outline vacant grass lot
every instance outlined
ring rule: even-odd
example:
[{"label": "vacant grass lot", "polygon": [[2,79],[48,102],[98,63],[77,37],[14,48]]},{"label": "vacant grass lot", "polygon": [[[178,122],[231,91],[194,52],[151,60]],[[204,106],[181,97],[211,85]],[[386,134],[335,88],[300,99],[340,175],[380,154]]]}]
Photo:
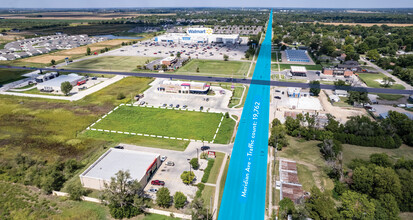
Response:
[{"label": "vacant grass lot", "polygon": [[365,147],[353,145],[345,144],[343,144],[343,161],[344,165],[346,165],[351,162],[352,159],[356,159],[357,158],[365,160],[369,160],[369,156],[372,154],[377,153],[385,153],[391,158],[395,160],[399,159],[403,157],[407,159],[413,159],[413,148],[408,146],[404,145],[397,149],[388,149],[372,147]]},{"label": "vacant grass lot", "polygon": [[[209,207],[209,210],[212,210],[213,206],[214,200],[215,191],[215,187],[213,186],[209,186],[207,184],[202,192],[202,196],[201,197],[204,201],[204,207]],[[212,206],[210,206],[211,204]]]},{"label": "vacant grass lot", "polygon": [[387,100],[392,101],[394,101],[404,97],[403,95],[389,94],[378,93],[377,96],[378,94],[379,99]]},{"label": "vacant grass lot", "polygon": [[182,74],[197,74],[196,70],[199,66],[199,74],[214,76],[228,77],[241,78],[248,73],[249,65],[250,67],[250,62],[228,61],[207,60],[203,60],[193,59],[188,63],[177,71],[177,73]]},{"label": "vacant grass lot", "polygon": [[[107,106],[111,108],[122,103],[130,102],[130,98],[145,91],[149,87],[149,83],[153,81],[153,78],[133,77],[127,77],[123,79],[92,94],[87,96],[80,100],[76,102],[76,104],[87,105],[91,104],[101,106]],[[117,95],[121,93],[127,97],[125,99],[119,100],[117,99]]]},{"label": "vacant grass lot", "polygon": [[106,71],[131,71],[135,70],[137,65],[144,65],[146,61],[152,61],[158,58],[151,57],[129,56],[103,56],[72,63],[66,67],[68,68],[75,69],[103,70]]},{"label": "vacant grass lot", "polygon": [[18,80],[25,78],[25,77],[21,76],[24,74],[29,72],[31,71],[23,70],[3,69],[0,69],[0,85],[5,84]]},{"label": "vacant grass lot", "polygon": [[[307,70],[322,70],[322,66],[320,64],[314,65],[305,65],[289,64],[280,64],[279,63],[281,72],[282,70],[291,69],[291,66],[301,66],[306,67]],[[272,64],[271,67],[272,70],[277,71],[278,71],[278,65],[276,64]]]},{"label": "vacant grass lot", "polygon": [[[369,73],[358,73],[359,77],[368,85],[366,86],[377,88],[384,88],[377,80],[381,80],[385,77],[387,77],[384,74],[380,73],[375,74]],[[400,89],[402,90],[406,88],[402,85],[398,84],[395,84],[387,88],[396,89]]]},{"label": "vacant grass lot", "polygon": [[312,186],[322,187],[327,190],[332,190],[334,186],[333,182],[328,177],[324,170],[326,166],[324,159],[321,155],[318,145],[319,141],[304,141],[297,138],[289,137],[288,138],[290,146],[282,149],[282,151],[278,151],[277,156],[297,161],[297,165],[299,180],[302,185],[304,190],[310,190]]},{"label": "vacant grass lot", "polygon": [[[186,111],[155,108],[140,107],[120,106],[118,109],[96,124],[93,128],[110,130],[123,131],[146,134],[163,136],[184,138],[200,140],[212,141],[213,137],[223,114]],[[225,119],[220,127],[225,131],[226,126],[227,123],[231,123],[232,119]],[[227,134],[219,132],[218,136],[225,136]],[[219,140],[224,141],[224,138]]]},{"label": "vacant grass lot", "polygon": [[224,159],[225,155],[225,154],[220,152],[216,152],[216,156],[214,164],[210,172],[209,179],[208,177],[207,183],[209,183],[216,184],[220,169],[221,169],[222,163]]}]

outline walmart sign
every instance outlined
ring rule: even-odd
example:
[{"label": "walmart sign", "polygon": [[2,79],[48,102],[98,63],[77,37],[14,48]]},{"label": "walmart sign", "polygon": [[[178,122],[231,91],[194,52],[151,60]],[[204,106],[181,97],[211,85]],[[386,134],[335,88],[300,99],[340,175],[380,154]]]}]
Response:
[{"label": "walmart sign", "polygon": [[210,28],[190,28],[187,30],[187,34],[192,35],[209,35],[213,33],[213,30]]}]

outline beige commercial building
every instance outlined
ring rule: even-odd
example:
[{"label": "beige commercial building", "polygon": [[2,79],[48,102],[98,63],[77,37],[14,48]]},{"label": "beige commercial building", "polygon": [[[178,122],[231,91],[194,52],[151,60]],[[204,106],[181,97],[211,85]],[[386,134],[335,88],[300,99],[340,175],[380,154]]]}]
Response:
[{"label": "beige commercial building", "polygon": [[145,187],[151,177],[161,165],[160,155],[152,153],[128,150],[111,148],[106,152],[80,175],[80,180],[83,187],[99,190],[103,190],[105,187],[105,183],[110,183],[111,177],[115,177],[116,173],[121,170],[129,172],[132,178],[138,180],[143,188]]}]

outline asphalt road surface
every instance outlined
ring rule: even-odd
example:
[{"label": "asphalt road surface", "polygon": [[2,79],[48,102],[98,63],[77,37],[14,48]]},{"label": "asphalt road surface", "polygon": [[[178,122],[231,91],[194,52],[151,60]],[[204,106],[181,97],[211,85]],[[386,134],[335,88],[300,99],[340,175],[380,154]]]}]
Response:
[{"label": "asphalt road surface", "polygon": [[[286,87],[291,87],[310,88],[310,84],[306,83],[286,82],[275,81],[258,79],[243,79],[220,77],[216,77],[183,75],[162,73],[143,73],[129,72],[107,71],[81,70],[68,69],[48,68],[37,68],[17,66],[10,66],[0,65],[0,69],[4,68],[11,69],[17,69],[50,71],[77,73],[109,74],[116,75],[134,76],[141,77],[168,78],[174,79],[189,80],[199,81],[216,82],[227,82],[247,84],[253,84],[266,85]],[[403,90],[380,88],[353,87],[345,87],[337,88],[333,85],[320,85],[320,89],[327,89],[331,90],[340,89],[351,91],[363,91],[371,93],[401,94],[406,94],[413,95],[413,90]]]},{"label": "asphalt road surface", "polygon": [[[228,171],[219,214],[217,220],[225,220],[229,219],[246,220],[264,219],[265,213],[266,184],[267,172],[268,137],[269,129],[269,105],[270,87],[265,84],[256,83],[250,86],[240,121],[234,144]],[[271,10],[265,38],[261,46],[253,76],[253,81],[263,81],[267,82],[270,80],[271,56],[272,22],[272,12]]]}]

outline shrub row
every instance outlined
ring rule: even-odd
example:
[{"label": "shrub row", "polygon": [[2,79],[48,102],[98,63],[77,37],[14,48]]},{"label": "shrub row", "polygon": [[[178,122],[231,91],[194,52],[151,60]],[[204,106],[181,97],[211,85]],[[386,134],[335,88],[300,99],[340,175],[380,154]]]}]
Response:
[{"label": "shrub row", "polygon": [[208,164],[204,171],[204,174],[201,180],[201,182],[206,183],[209,177],[210,173],[211,170],[214,164],[214,161],[216,161],[212,159],[208,161]]}]

